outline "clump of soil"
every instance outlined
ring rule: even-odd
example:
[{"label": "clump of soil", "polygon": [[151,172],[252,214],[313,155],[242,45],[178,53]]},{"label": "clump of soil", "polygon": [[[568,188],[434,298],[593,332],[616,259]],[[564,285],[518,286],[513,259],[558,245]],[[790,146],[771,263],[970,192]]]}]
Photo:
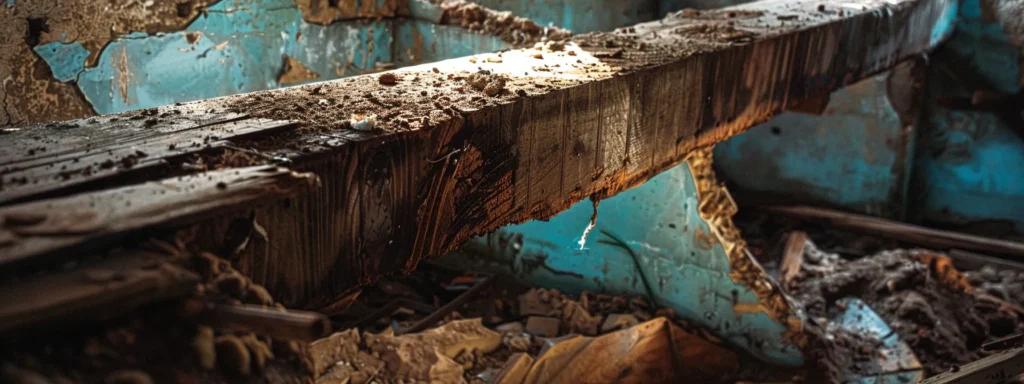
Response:
[{"label": "clump of soil", "polygon": [[489,9],[465,0],[432,0],[441,5],[445,11],[445,17],[441,23],[455,24],[472,31],[488,33],[499,36],[505,41],[516,46],[527,46],[543,40],[562,40],[570,37],[571,33],[567,30],[556,27],[541,27],[531,20],[521,17],[513,16],[511,12],[501,12]]},{"label": "clump of soil", "polygon": [[[34,330],[0,345],[0,383],[129,383],[146,384],[170,382],[218,383],[305,383],[312,375],[312,366],[305,343],[292,340],[274,339],[267,335],[224,329],[217,329],[185,320],[181,302],[152,303],[129,314],[102,323],[50,330]],[[166,254],[168,261],[199,276],[200,282],[193,296],[208,302],[233,305],[244,303],[269,308],[283,308],[265,289],[234,269],[229,261],[211,253],[194,254],[185,250],[184,242],[153,240],[142,247]]]},{"label": "clump of soil", "polygon": [[842,310],[840,300],[851,297],[859,298],[873,308],[912,349],[924,366],[927,375],[932,375],[984,357],[981,347],[986,341],[1016,332],[1022,327],[1015,315],[1000,310],[998,304],[982,299],[972,291],[949,278],[948,271],[937,270],[936,264],[925,262],[936,255],[925,250],[906,250],[886,251],[854,260],[844,260],[837,255],[819,251],[808,241],[803,267],[791,291],[804,304],[809,315],[813,317],[830,317]]}]

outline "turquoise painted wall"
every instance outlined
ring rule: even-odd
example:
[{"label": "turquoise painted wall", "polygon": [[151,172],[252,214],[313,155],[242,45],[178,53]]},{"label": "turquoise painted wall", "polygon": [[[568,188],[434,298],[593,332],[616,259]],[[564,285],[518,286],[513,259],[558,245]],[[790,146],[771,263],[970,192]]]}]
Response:
[{"label": "turquoise painted wall", "polygon": [[[914,220],[936,226],[962,227],[966,230],[989,235],[1024,234],[1024,166],[1024,121],[1021,117],[1024,105],[1021,101],[1019,49],[1010,45],[1002,25],[992,20],[992,4],[984,4],[976,0],[962,0],[956,32],[952,39],[934,54],[929,79],[930,95],[925,106],[927,113],[918,138],[920,150],[914,156],[914,178],[912,188]],[[996,92],[1009,99],[1001,102],[970,106],[975,91]]]}]

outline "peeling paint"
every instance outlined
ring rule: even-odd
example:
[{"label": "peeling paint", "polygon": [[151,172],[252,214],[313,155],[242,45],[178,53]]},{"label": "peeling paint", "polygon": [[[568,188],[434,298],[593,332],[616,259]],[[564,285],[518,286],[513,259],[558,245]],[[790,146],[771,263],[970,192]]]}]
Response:
[{"label": "peeling paint", "polygon": [[[728,218],[717,216],[709,220],[701,217],[700,208],[716,200],[697,191],[703,173],[692,173],[688,164],[682,164],[652,178],[639,186],[601,201],[595,218],[593,201],[583,201],[546,221],[535,221],[509,226],[489,235],[472,240],[460,249],[435,261],[456,268],[502,273],[531,285],[577,293],[587,291],[615,294],[640,294],[649,296],[656,305],[671,308],[683,319],[709,330],[716,336],[764,360],[787,365],[801,365],[801,319],[791,308],[781,292],[748,255],[736,254],[745,249],[736,239],[718,237]],[[594,219],[592,232],[583,240],[582,232]],[[698,233],[703,233],[707,243],[701,246]]]},{"label": "peeling paint", "polygon": [[327,25],[337,21],[348,20],[360,18],[372,19],[393,17],[399,14],[400,6],[407,6],[408,0],[349,0],[345,1],[327,0],[294,0],[302,13],[303,19],[311,23]]},{"label": "peeling paint", "polygon": [[65,43],[57,41],[37,46],[33,49],[49,66],[54,76],[58,81],[65,82],[76,80],[78,76],[84,68],[86,61],[91,54],[89,50],[76,41],[69,43]]},{"label": "peeling paint", "polygon": [[319,78],[321,76],[311,70],[299,61],[285,54],[281,56],[283,61],[284,61],[282,73],[278,78],[278,83],[282,85],[298,84]]},{"label": "peeling paint", "polygon": [[[393,62],[389,50],[379,50],[372,47],[391,45],[391,22],[340,22],[326,27],[303,22],[297,6],[286,0],[239,0],[212,5],[206,14],[198,18],[183,31],[151,35],[135,34],[114,40],[103,51],[96,67],[83,69],[77,80],[81,92],[99,113],[113,113],[187,101],[276,88],[282,85],[313,80],[312,74],[330,79],[345,75],[352,75],[375,71],[379,62]],[[278,81],[289,61],[280,58],[287,56],[309,71],[304,78],[284,77],[284,84]]]}]

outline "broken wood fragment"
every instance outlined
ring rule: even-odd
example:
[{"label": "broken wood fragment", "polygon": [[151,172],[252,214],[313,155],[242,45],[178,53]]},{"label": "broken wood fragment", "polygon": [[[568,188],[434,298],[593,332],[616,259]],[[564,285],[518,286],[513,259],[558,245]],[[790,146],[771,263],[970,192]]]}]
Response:
[{"label": "broken wood fragment", "polygon": [[995,353],[982,359],[931,377],[921,382],[921,384],[981,384],[998,383],[1020,376],[1024,370],[1024,348],[1016,348]]},{"label": "broken wood fragment", "polygon": [[91,247],[110,243],[142,230],[156,227],[169,229],[214,217],[219,214],[251,209],[256,204],[290,196],[315,184],[316,178],[310,174],[301,174],[273,166],[258,166],[210,172],[60,198],[30,202],[0,208],[0,238],[7,237],[7,241],[0,243],[0,267],[8,268],[19,263],[43,264],[82,255]]},{"label": "broken wood fragment", "polygon": [[1024,244],[1015,242],[928,228],[889,220],[828,209],[804,206],[768,206],[756,208],[769,212],[786,215],[795,218],[812,221],[826,222],[834,226],[914,244],[938,250],[958,249],[1010,257],[1019,260],[1024,260]]},{"label": "broken wood fragment", "polygon": [[31,329],[36,330],[45,329],[49,332],[108,319],[127,313],[145,304],[185,296],[192,293],[200,280],[196,275],[164,261],[166,255],[158,255],[147,251],[130,250],[97,263],[83,265],[68,271],[57,271],[40,276],[4,281],[0,286],[0,319],[0,334]]},{"label": "broken wood fragment", "polygon": [[191,320],[216,328],[232,329],[241,332],[252,332],[262,335],[268,335],[275,339],[312,341],[325,336],[330,333],[331,325],[326,316],[318,313],[244,304],[234,305],[212,303],[196,298],[185,300],[181,305],[180,315]]},{"label": "broken wood fragment", "polygon": [[494,275],[487,277],[468,290],[446,304],[442,306],[432,313],[406,329],[400,331],[399,334],[419,332],[428,328],[444,318],[444,316],[461,306],[467,301],[475,297],[486,289],[489,288],[495,279]]},{"label": "broken wood fragment", "polygon": [[797,276],[801,269],[803,261],[805,246],[808,240],[808,235],[802,231],[792,231],[788,237],[784,251],[780,268],[780,280],[784,287],[789,285]]},{"label": "broken wood fragment", "polygon": [[[196,160],[195,156],[201,153],[211,154],[229,147],[231,142],[275,133],[295,127],[295,123],[247,117],[236,113],[207,115],[208,120],[178,119],[176,114],[162,119],[154,110],[140,112],[141,120],[120,120],[76,134],[86,135],[98,131],[95,141],[81,141],[74,139],[64,139],[66,129],[45,127],[33,129],[34,135],[60,138],[45,147],[33,147],[26,153],[9,153],[0,159],[0,178],[11,180],[0,191],[0,206],[42,197],[66,196],[69,192],[87,190],[112,179],[154,181],[154,175],[167,177],[182,173],[181,167]],[[30,143],[22,143],[23,137],[13,137],[12,151]],[[167,123],[151,123],[154,121],[167,121]]]}]

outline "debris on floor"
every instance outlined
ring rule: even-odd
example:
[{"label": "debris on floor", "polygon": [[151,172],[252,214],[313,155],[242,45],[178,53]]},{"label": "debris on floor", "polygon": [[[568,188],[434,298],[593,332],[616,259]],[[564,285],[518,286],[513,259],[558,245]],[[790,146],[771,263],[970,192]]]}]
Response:
[{"label": "debris on floor", "polygon": [[[228,260],[207,252],[187,252],[183,242],[154,240],[141,246],[163,256],[143,269],[166,268],[172,265],[196,276],[194,291],[182,298],[152,304],[103,323],[70,321],[44,329],[33,328],[15,333],[3,333],[0,345],[0,383],[30,384],[67,383],[124,383],[141,384],[164,383],[301,383],[311,370],[306,343],[299,338],[319,338],[327,325],[323,316],[302,311],[287,310],[264,289],[234,269]],[[124,301],[158,295],[158,289],[137,284],[117,293],[109,283],[127,279],[123,273],[98,269],[104,259],[131,252],[122,250],[98,257],[98,262],[84,260],[78,268],[93,272],[91,280],[82,284],[106,284],[108,294],[122,294]],[[20,313],[5,312],[0,316],[5,324]],[[89,303],[81,302],[71,306],[87,308]],[[100,281],[99,275],[114,275]],[[68,292],[49,292],[58,296]],[[9,279],[5,283],[12,284],[17,278]],[[32,305],[47,305],[45,300]]]},{"label": "debris on floor", "polygon": [[[781,286],[808,315],[804,327],[810,339],[804,368],[776,366],[761,361],[707,330],[688,323],[670,309],[656,307],[646,297],[586,292],[574,296],[555,289],[524,286],[510,279],[426,264],[401,279],[386,277],[315,314],[284,309],[265,290],[234,269],[229,261],[207,252],[185,252],[181,242],[155,242],[148,246],[166,254],[164,261],[192,274],[199,285],[189,296],[120,317],[101,326],[79,327],[74,335],[57,332],[36,345],[26,339],[0,351],[0,382],[27,383],[101,382],[119,383],[210,382],[354,384],[365,383],[658,383],[683,381],[709,383],[902,383],[915,382],[946,383],[961,377],[976,377],[990,371],[1012,379],[1023,348],[1024,274],[1012,261],[988,262],[984,255],[946,254],[819,226],[802,226],[770,217],[737,220],[758,259],[783,282]],[[953,265],[968,259],[977,267],[961,272]],[[329,335],[320,331],[330,328],[340,330]],[[332,323],[317,326],[326,316]]]},{"label": "debris on floor", "polygon": [[[424,267],[403,281],[385,280],[365,290],[351,307],[335,317],[366,326],[362,329],[350,328],[313,343],[311,349],[318,383],[420,382],[425,381],[451,383],[590,383],[623,382],[643,383],[674,382],[686,378],[709,383],[733,383],[739,380],[791,380],[797,373],[791,370],[768,366],[718,343],[716,338],[680,322],[670,310],[655,308],[644,298],[588,293],[573,297],[552,289],[523,287],[500,279],[491,287],[481,290],[443,318],[422,309],[447,307],[438,305],[459,292],[458,298],[489,279],[471,276],[451,276],[451,272]],[[432,316],[439,319],[429,330],[408,333],[404,331]],[[397,300],[404,305],[387,305]]]},{"label": "debris on floor", "polygon": [[[847,310],[847,299],[857,299],[873,309],[911,349],[923,366],[925,376],[932,376],[983,358],[991,354],[981,346],[998,338],[1023,332],[1020,290],[1024,275],[1014,270],[996,271],[992,266],[960,273],[953,265],[957,262],[942,252],[921,249],[875,236],[866,236],[820,225],[802,225],[777,216],[746,214],[739,218],[748,240],[763,263],[769,266],[777,265],[786,289],[801,303],[811,318],[830,318]],[[798,238],[803,244],[797,252],[793,250],[791,238]]]}]

